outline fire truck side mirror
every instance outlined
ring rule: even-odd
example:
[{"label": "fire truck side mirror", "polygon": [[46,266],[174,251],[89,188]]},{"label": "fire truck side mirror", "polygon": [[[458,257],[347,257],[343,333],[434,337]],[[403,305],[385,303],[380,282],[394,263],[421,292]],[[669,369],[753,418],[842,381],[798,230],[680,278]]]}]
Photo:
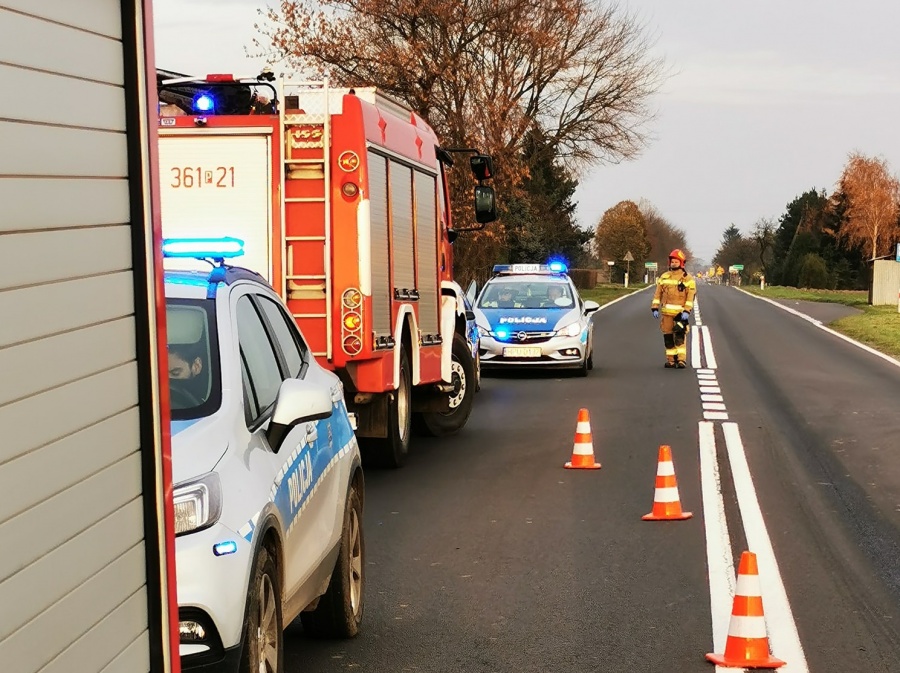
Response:
[{"label": "fire truck side mirror", "polygon": [[491,156],[484,154],[477,154],[474,156],[470,157],[470,167],[476,179],[480,182],[493,177],[493,165]]},{"label": "fire truck side mirror", "polygon": [[495,221],[497,217],[495,193],[492,187],[483,185],[479,185],[475,187],[475,213],[476,221],[480,224],[484,224]]}]

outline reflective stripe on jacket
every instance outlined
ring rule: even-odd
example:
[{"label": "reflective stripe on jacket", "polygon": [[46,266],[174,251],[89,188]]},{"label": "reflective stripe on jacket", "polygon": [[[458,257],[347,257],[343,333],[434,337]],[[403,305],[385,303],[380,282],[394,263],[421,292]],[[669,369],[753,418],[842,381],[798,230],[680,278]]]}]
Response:
[{"label": "reflective stripe on jacket", "polygon": [[696,284],[692,276],[682,269],[667,271],[660,275],[657,281],[651,307],[660,309],[661,313],[665,315],[677,315],[684,311],[690,312],[693,307],[693,302],[696,292]]}]

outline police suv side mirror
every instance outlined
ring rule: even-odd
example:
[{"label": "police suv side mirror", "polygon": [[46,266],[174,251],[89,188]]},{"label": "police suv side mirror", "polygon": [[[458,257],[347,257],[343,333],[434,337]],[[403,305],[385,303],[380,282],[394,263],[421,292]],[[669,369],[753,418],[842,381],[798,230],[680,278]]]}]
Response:
[{"label": "police suv side mirror", "polygon": [[476,221],[480,224],[484,224],[495,221],[497,217],[495,193],[492,187],[483,185],[479,185],[475,187],[474,195],[475,197],[475,213]]},{"label": "police suv side mirror", "polygon": [[277,453],[291,429],[301,423],[328,418],[333,414],[333,405],[330,391],[304,380],[291,378],[282,381],[267,432],[267,439],[272,450]]},{"label": "police suv side mirror", "polygon": [[586,316],[597,311],[600,309],[600,305],[596,302],[591,300],[586,300],[584,303],[584,312]]}]

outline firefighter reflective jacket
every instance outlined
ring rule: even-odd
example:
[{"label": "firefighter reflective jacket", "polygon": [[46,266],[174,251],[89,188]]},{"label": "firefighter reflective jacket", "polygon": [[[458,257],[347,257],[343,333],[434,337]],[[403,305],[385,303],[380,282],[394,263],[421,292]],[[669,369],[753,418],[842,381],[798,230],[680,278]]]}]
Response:
[{"label": "firefighter reflective jacket", "polygon": [[678,269],[674,271],[669,270],[660,275],[657,282],[651,308],[658,308],[663,315],[675,316],[684,311],[690,312],[693,307],[693,303],[696,292],[696,286],[694,278],[683,269]]}]

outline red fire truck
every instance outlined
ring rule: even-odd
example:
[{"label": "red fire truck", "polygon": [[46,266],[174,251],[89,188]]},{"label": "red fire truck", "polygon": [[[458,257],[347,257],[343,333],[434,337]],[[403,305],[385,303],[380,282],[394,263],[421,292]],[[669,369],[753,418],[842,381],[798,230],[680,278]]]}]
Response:
[{"label": "red fire truck", "polygon": [[452,434],[464,426],[470,414],[479,378],[477,333],[462,290],[453,280],[453,239],[446,171],[452,166],[454,153],[468,152],[475,180],[474,209],[478,224],[497,219],[493,189],[483,183],[493,174],[491,157],[472,149],[442,149],[434,132],[420,116],[371,88],[337,89],[326,82],[292,82],[265,72],[253,79],[214,74],[199,78],[158,70],[160,157],[163,233],[167,237],[235,236],[244,242],[245,257],[239,263],[263,275],[284,298],[308,342],[309,351],[344,379],[348,409],[355,414],[364,455],[372,462],[398,468],[405,461],[412,429],[433,435]]}]

